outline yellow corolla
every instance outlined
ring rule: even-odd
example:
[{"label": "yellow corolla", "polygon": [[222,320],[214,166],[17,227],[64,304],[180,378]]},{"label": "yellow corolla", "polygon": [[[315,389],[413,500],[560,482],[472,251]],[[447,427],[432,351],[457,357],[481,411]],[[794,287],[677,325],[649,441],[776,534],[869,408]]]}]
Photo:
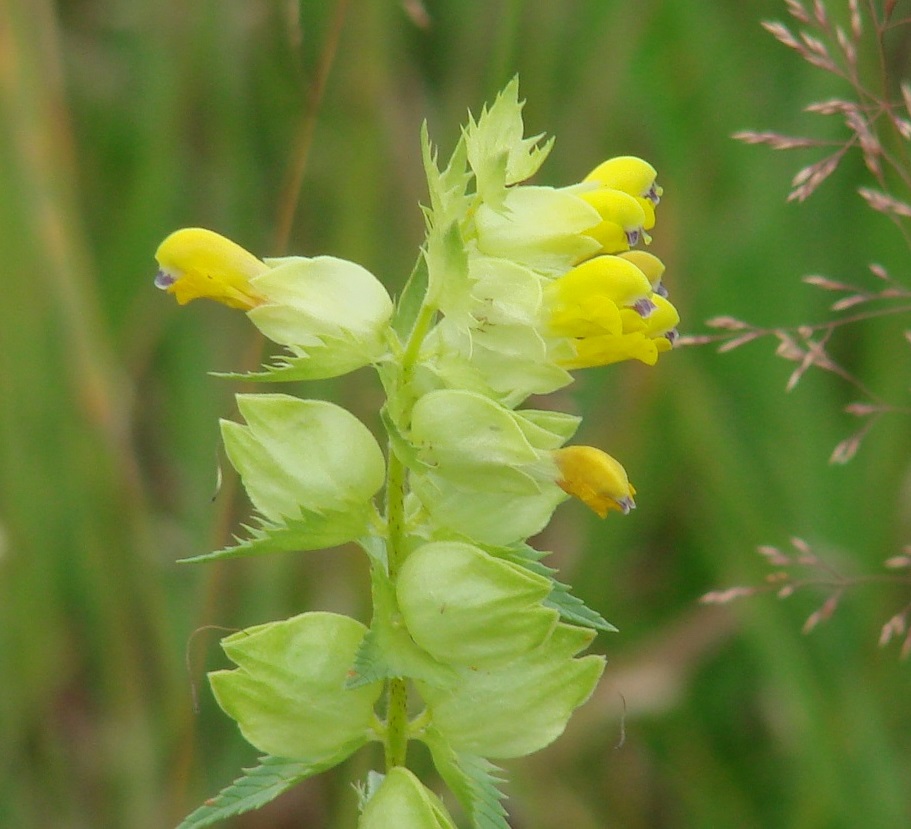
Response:
[{"label": "yellow corolla", "polygon": [[590,446],[574,445],[555,450],[552,454],[560,473],[557,483],[565,492],[578,498],[603,519],[611,509],[625,514],[635,507],[634,499],[635,489],[629,482],[626,471],[616,459],[601,450]]},{"label": "yellow corolla", "polygon": [[641,260],[649,275],[632,260],[624,256],[600,256],[583,263],[549,284],[544,290],[549,312],[548,328],[551,335],[568,339],[573,347],[573,355],[559,358],[560,367],[570,370],[610,364],[628,359],[636,359],[650,365],[656,362],[660,353],[672,347],[679,316],[675,308],[665,297],[659,281],[663,266],[656,258],[646,254],[650,258]]},{"label": "yellow corolla", "polygon": [[209,298],[233,308],[249,310],[263,303],[264,299],[250,284],[251,279],[269,270],[267,265],[236,243],[212,231],[201,228],[183,228],[172,233],[162,242],[156,253],[159,270],[155,278],[155,285],[173,295],[181,306],[197,298]]},{"label": "yellow corolla", "polygon": [[[628,250],[638,244],[641,238],[647,243],[651,240],[645,232],[647,216],[639,200],[621,190],[602,187],[594,190],[579,193],[579,197],[593,207],[601,218],[602,222],[584,231],[586,235],[596,240],[601,246],[602,252],[610,254]],[[654,225],[653,213],[650,227]]]},{"label": "yellow corolla", "polygon": [[657,173],[652,165],[640,158],[632,156],[620,156],[606,160],[584,178],[584,182],[594,182],[605,188],[619,190],[635,198],[642,208],[645,216],[643,227],[647,231],[655,225],[655,206],[659,203],[663,190],[656,182]]}]

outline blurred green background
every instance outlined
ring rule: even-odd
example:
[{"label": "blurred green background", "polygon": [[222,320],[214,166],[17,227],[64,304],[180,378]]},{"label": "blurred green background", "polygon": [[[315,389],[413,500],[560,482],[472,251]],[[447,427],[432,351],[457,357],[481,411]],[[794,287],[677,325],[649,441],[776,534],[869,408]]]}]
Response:
[{"label": "blurred green background", "polygon": [[[854,191],[866,179],[862,163],[850,158],[806,205],[785,204],[790,175],[819,154],[789,155],[733,142],[731,132],[749,127],[839,137],[838,124],[799,111],[803,105],[844,91],[761,30],[759,20],[786,16],[780,0],[537,0],[311,1],[0,0],[0,826],[13,828],[170,827],[257,757],[210,698],[203,673],[225,664],[216,642],[225,631],[319,607],[367,615],[366,567],[351,549],[189,568],[174,560],[222,546],[249,512],[231,474],[216,493],[217,418],[233,416],[236,385],[207,373],[255,367],[262,348],[242,314],[201,302],[182,310],[152,287],[154,249],[167,232],[187,224],[215,228],[259,254],[328,253],[359,261],[395,289],[404,282],[422,238],[419,126],[424,118],[445,155],[462,121],[518,71],[529,131],[558,136],[539,182],[570,184],[607,156],[633,152],[654,162],[665,190],[652,248],[668,265],[666,281],[691,333],[712,315],[731,314],[768,326],[823,320],[833,296],[799,282],[808,271],[861,282],[869,260],[906,276],[908,251],[887,221],[865,207]],[[877,644],[881,624],[908,600],[899,590],[870,586],[849,592],[833,619],[805,637],[800,626],[826,595],[811,590],[780,602],[772,593],[719,608],[697,603],[708,589],[762,582],[769,569],[754,548],[802,536],[849,574],[873,573],[908,540],[911,442],[905,415],[885,418],[847,467],[828,466],[829,452],[859,424],[840,409],[857,395],[836,378],[812,371],[790,395],[783,388],[791,369],[765,340],[721,356],[710,347],[680,349],[653,368],[628,364],[583,373],[559,403],[587,416],[581,437],[621,458],[640,493],[634,514],[601,522],[576,502],[561,507],[541,543],[584,599],[621,629],[595,642],[610,662],[598,692],[552,748],[508,765],[511,820],[516,829],[712,827],[887,828],[911,826],[911,665]],[[232,824],[237,827],[348,827],[356,822],[352,778],[365,773],[371,757],[360,757]],[[907,405],[908,350],[899,319],[854,327],[839,338],[835,351],[876,391]],[[333,397],[376,424],[377,384],[364,372],[306,391]]]}]

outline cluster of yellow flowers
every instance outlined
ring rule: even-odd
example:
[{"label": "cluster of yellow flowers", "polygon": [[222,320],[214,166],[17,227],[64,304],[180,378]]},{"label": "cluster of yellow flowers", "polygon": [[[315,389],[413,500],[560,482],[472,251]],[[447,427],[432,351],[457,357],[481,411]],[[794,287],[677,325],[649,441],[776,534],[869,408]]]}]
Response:
[{"label": "cluster of yellow flowers", "polygon": [[[580,183],[564,189],[505,183],[499,195],[470,205],[461,193],[462,211],[440,201],[428,214],[429,238],[426,250],[430,296],[442,316],[422,343],[415,381],[418,395],[440,388],[468,390],[491,399],[511,410],[530,395],[548,393],[572,381],[568,371],[634,359],[651,365],[674,344],[679,317],[661,281],[665,269],[659,258],[634,246],[649,241],[661,192],[653,166],[639,158],[623,156],[604,161]],[[297,360],[291,379],[334,376],[372,362],[378,364],[389,358],[392,302],[379,280],[359,265],[332,257],[292,257],[263,261],[221,235],[198,227],[174,231],[159,247],[157,284],[183,304],[202,296],[245,311],[265,335],[288,348]],[[602,517],[610,510],[630,511],[635,490],[615,458],[589,446],[549,449],[553,478],[562,490],[581,499]],[[443,237],[458,228],[460,249],[454,253]],[[476,129],[481,132],[489,115],[486,111]]]}]

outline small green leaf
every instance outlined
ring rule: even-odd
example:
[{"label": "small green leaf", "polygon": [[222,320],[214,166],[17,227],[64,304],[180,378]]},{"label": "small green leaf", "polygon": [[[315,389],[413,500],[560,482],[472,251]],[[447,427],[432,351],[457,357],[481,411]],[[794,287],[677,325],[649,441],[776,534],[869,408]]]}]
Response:
[{"label": "small green leaf", "polygon": [[580,417],[557,411],[523,409],[517,412],[517,421],[531,443],[540,448],[556,448],[560,446],[573,436],[582,420]]},{"label": "small green leaf", "polygon": [[392,303],[383,285],[369,272],[355,263],[329,256],[319,256],[314,258],[294,257],[265,261],[270,268],[250,280],[253,288],[268,300],[248,311],[248,318],[270,339],[291,349],[294,354],[307,359],[306,371],[311,379],[339,376],[380,359],[385,350],[385,335],[393,310]]},{"label": "small green leaf", "polygon": [[299,355],[284,353],[276,356],[273,364],[263,366],[263,371],[253,372],[212,372],[213,376],[225,379],[247,382],[275,383],[280,382],[294,382],[327,379],[363,366],[364,362],[360,361],[348,368],[324,359],[322,355],[329,355],[332,351],[331,344],[309,346],[307,354]]},{"label": "small green leaf", "polygon": [[598,224],[599,216],[597,211],[570,189],[556,189],[547,187],[523,185],[517,188],[508,188],[503,199],[503,207],[498,210],[487,203],[480,204],[474,217],[479,251],[489,256],[507,258],[541,273],[558,274],[565,271],[575,263],[596,254],[601,247],[593,238],[585,235],[585,231]]},{"label": "small green leaf", "polygon": [[482,757],[455,751],[437,730],[429,727],[421,738],[429,748],[437,771],[457,798],[471,823],[472,829],[509,829],[506,819],[507,814],[501,803],[505,796],[497,787],[504,779],[497,774],[502,770]]},{"label": "small green leaf", "polygon": [[525,180],[534,174],[545,160],[553,144],[553,138],[540,145],[542,135],[523,138],[524,126],[522,116],[523,102],[518,101],[518,78],[514,77],[500,93],[489,108],[485,107],[477,121],[471,118],[465,132],[468,158],[477,179],[477,189],[482,198],[496,207],[500,206],[507,186]]},{"label": "small green leaf", "polygon": [[[558,472],[549,451],[561,442],[559,437],[485,395],[462,389],[440,389],[425,393],[413,408],[410,438],[428,469],[413,470],[412,489],[436,525],[486,543],[508,544],[537,533],[547,524],[556,506],[569,496],[554,482]],[[534,440],[543,441],[543,446],[535,445]]]},{"label": "small green leaf", "polygon": [[193,812],[180,823],[177,829],[201,829],[223,820],[260,808],[305,779],[330,769],[346,758],[341,753],[310,761],[295,761],[269,756],[260,757],[260,766],[244,770],[244,774]]},{"label": "small green leaf", "polygon": [[471,281],[469,271],[469,261],[464,240],[458,223],[454,221],[448,224],[435,226],[429,231],[425,249],[425,257],[427,261],[428,279],[427,302],[447,314],[457,313],[460,309],[466,311]]},{"label": "small green leaf", "polygon": [[544,600],[544,605],[556,609],[560,614],[562,620],[596,630],[604,632],[617,632],[618,628],[608,622],[598,613],[589,607],[580,599],[570,592],[570,586],[554,580],[552,593]]},{"label": "small green leaf", "polygon": [[317,550],[337,546],[362,536],[369,523],[370,505],[365,503],[362,509],[353,509],[348,512],[331,512],[319,513],[301,508],[301,519],[287,519],[281,524],[273,524],[261,518],[258,526],[243,526],[250,534],[250,538],[242,539],[235,537],[237,544],[209,553],[182,559],[179,563],[196,563],[281,552]]},{"label": "small green leaf", "polygon": [[380,413],[383,425],[388,435],[391,446],[395,454],[408,469],[419,470],[429,469],[428,465],[419,458],[417,450],[404,436],[398,427],[389,411],[388,406],[383,406]]},{"label": "small green leaf", "polygon": [[440,170],[437,161],[437,154],[429,139],[426,122],[422,125],[421,134],[422,156],[431,204],[430,209],[424,209],[430,227],[441,227],[462,218],[468,209],[470,202],[467,189],[472,176],[467,167],[467,150],[463,134],[460,138],[444,171]]},{"label": "small green leaf", "polygon": [[541,560],[547,553],[539,551],[526,544],[519,544],[508,548],[497,548],[483,547],[492,554],[499,555],[524,567],[532,572],[549,578],[552,583],[552,591],[544,601],[545,605],[556,609],[564,621],[604,632],[617,632],[617,628],[606,620],[598,613],[585,605],[583,601],[571,593],[571,587],[558,581],[553,577],[557,570],[544,564]]},{"label": "small green leaf", "polygon": [[428,282],[428,272],[426,260],[422,253],[418,259],[397,301],[392,323],[393,329],[403,341],[407,341],[422,305],[426,294]]},{"label": "small green leaf", "polygon": [[505,484],[526,491],[534,491],[534,482],[516,468],[535,463],[539,456],[537,449],[530,443],[517,422],[517,414],[478,393],[455,389],[441,389],[424,394],[415,405],[412,416],[412,440],[423,449],[427,461],[453,471],[446,474],[455,475],[455,470],[476,478],[481,471],[494,478],[497,483],[489,488],[495,488],[502,478]]}]

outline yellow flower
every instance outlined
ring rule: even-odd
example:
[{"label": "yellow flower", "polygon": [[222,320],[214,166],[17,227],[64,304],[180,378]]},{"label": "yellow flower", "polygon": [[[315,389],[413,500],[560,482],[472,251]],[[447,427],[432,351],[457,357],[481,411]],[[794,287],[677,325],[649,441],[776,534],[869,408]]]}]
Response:
[{"label": "yellow flower", "polygon": [[[549,330],[552,335],[568,339],[573,348],[572,356],[562,356],[558,362],[565,369],[569,370],[609,364],[628,359],[637,359],[649,365],[656,363],[659,353],[671,349],[679,317],[676,310],[663,294],[663,290],[655,291],[649,277],[627,256],[603,255],[587,261],[550,283],[545,290],[549,311]],[[653,279],[659,280],[663,267],[658,259],[647,254],[648,259],[643,261]]]},{"label": "yellow flower", "polygon": [[609,159],[598,166],[583,180],[587,182],[595,182],[605,188],[621,191],[635,198],[643,210],[645,217],[643,226],[645,230],[651,229],[655,222],[655,207],[659,203],[663,190],[656,182],[657,171],[650,163],[633,156],[621,156]]},{"label": "yellow flower", "polygon": [[674,306],[662,296],[655,293],[649,301],[655,307],[645,318],[630,309],[622,309],[621,314],[622,329],[620,333],[606,333],[593,336],[579,337],[574,340],[575,356],[561,361],[561,365],[568,370],[607,365],[629,359],[636,359],[648,365],[653,365],[657,362],[659,354],[671,350],[677,337],[676,326],[679,321],[679,316]]},{"label": "yellow flower", "polygon": [[616,459],[599,449],[590,446],[574,445],[555,450],[552,455],[560,473],[557,483],[565,492],[578,498],[603,519],[611,509],[625,514],[635,507],[634,499],[635,489],[629,482],[625,469]]},{"label": "yellow flower", "polygon": [[268,266],[236,243],[212,231],[200,228],[184,228],[171,233],[161,244],[155,254],[160,268],[155,279],[156,286],[174,295],[181,306],[197,298],[209,298],[233,308],[249,310],[263,303],[264,299],[250,284],[251,279],[268,271]]}]

